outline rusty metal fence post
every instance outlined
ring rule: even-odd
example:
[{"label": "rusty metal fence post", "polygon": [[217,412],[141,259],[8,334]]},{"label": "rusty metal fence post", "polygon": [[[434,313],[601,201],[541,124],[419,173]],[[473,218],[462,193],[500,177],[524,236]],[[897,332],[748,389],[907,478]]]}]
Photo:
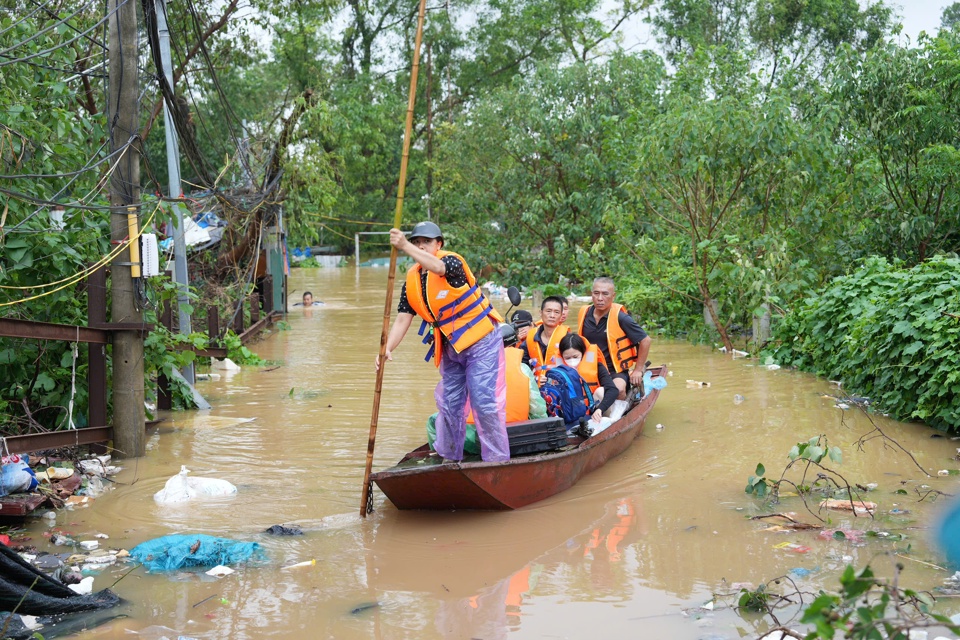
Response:
[{"label": "rusty metal fence post", "polygon": [[219,320],[219,313],[218,309],[215,305],[208,308],[207,313],[207,332],[210,346],[215,347],[219,346],[220,331]]},{"label": "rusty metal fence post", "polygon": [[[172,394],[170,388],[170,381],[162,372],[158,372],[157,385],[158,383],[157,404],[157,410],[170,410],[172,407]],[[169,301],[164,301],[160,319],[160,323],[169,330],[172,330],[172,310]]]},{"label": "rusty metal fence post", "polygon": [[233,320],[233,330],[239,337],[244,331],[244,299],[239,299],[239,308],[236,313]]},{"label": "rusty metal fence post", "polygon": [[267,274],[263,279],[263,285],[264,299],[263,301],[264,313],[268,315],[274,311],[273,300],[274,302],[274,287],[272,275]]},{"label": "rusty metal fence post", "polygon": [[251,326],[257,323],[260,319],[260,308],[259,295],[255,292],[249,296],[250,312],[250,320]]},{"label": "rusty metal fence post", "polygon": [[[88,348],[88,427],[100,427],[107,426],[107,387],[106,346],[102,344],[89,343]],[[88,310],[88,326],[100,326],[106,323],[106,267],[101,267],[89,274],[87,282]]]}]

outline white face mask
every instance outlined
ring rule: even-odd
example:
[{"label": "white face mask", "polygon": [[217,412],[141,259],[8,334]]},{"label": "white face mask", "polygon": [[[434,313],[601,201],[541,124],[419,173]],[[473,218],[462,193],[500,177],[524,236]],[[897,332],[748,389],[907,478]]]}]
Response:
[{"label": "white face mask", "polygon": [[581,362],[582,356],[578,356],[570,358],[564,358],[565,364],[573,368],[577,368],[580,362]]}]

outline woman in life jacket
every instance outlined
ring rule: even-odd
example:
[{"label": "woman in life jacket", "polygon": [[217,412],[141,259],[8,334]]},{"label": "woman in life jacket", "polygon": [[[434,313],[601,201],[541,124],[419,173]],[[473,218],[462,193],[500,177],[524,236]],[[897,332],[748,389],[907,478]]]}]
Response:
[{"label": "woman in life jacket", "polygon": [[397,316],[386,341],[385,358],[392,361],[392,351],[400,344],[417,315],[423,320],[419,332],[428,346],[427,361],[433,360],[440,370],[442,389],[437,395],[439,413],[436,425],[437,435],[435,450],[447,461],[462,461],[466,424],[464,408],[468,394],[477,423],[482,459],[488,462],[509,461],[509,444],[505,422],[507,407],[504,345],[497,325],[504,321],[482,293],[472,272],[462,256],[443,250],[444,240],[439,227],[430,221],[417,223],[411,232],[409,240],[399,228],[390,230],[390,244],[416,261],[408,272],[401,292]]},{"label": "woman in life jacket", "polygon": [[574,333],[568,333],[559,341],[559,350],[564,364],[576,369],[590,389],[597,404],[591,417],[592,421],[599,423],[604,414],[614,403],[617,398],[618,390],[602,359],[599,349],[594,345],[590,345],[580,336]]}]

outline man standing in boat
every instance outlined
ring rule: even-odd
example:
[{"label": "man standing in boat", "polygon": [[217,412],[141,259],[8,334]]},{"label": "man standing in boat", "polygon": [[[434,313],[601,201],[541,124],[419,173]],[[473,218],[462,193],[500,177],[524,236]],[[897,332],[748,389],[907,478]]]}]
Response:
[{"label": "man standing in boat", "polygon": [[408,272],[401,292],[397,315],[387,339],[385,354],[387,360],[392,360],[392,352],[402,341],[416,315],[423,320],[419,334],[429,331],[423,341],[431,344],[426,360],[433,358],[440,370],[442,391],[437,394],[438,404],[436,451],[447,461],[462,460],[466,426],[464,408],[468,394],[477,425],[482,459],[489,462],[509,461],[509,444],[506,428],[506,385],[504,349],[498,326],[503,320],[482,293],[466,261],[459,255],[443,250],[444,241],[440,228],[430,221],[417,223],[408,238],[398,229],[391,229],[390,242],[395,248],[411,257],[416,263]]},{"label": "man standing in boat", "polygon": [[594,280],[591,295],[593,304],[580,308],[577,332],[590,343],[599,347],[619,392],[618,400],[626,400],[626,389],[631,385],[639,388],[642,384],[644,368],[649,352],[651,339],[632,317],[627,312],[623,306],[614,302],[615,288],[613,280],[608,277],[599,277]]}]

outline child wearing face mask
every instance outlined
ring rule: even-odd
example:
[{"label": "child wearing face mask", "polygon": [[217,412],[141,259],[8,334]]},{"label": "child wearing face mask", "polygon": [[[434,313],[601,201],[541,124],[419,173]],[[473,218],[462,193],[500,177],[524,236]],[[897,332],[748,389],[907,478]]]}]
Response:
[{"label": "child wearing face mask", "polygon": [[569,333],[560,340],[559,351],[564,363],[577,371],[587,384],[598,403],[595,410],[591,416],[591,420],[596,423],[600,422],[604,413],[613,405],[618,396],[618,390],[607,368],[601,361],[600,351],[593,345],[589,345],[580,335]]}]

